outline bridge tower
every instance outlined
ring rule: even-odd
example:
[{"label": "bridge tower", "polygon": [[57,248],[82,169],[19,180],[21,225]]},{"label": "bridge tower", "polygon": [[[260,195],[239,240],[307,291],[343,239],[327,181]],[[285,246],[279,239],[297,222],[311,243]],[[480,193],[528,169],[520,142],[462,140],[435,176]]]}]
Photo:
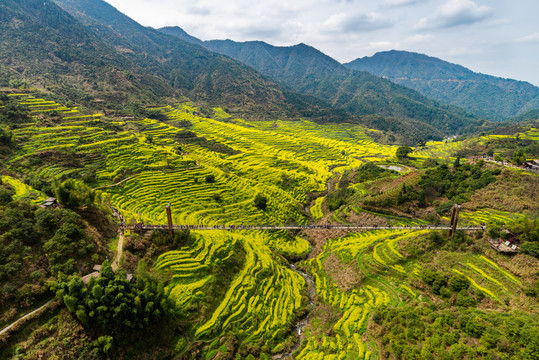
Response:
[{"label": "bridge tower", "polygon": [[454,235],[456,231],[460,209],[460,205],[455,204],[451,209],[451,213],[450,228],[448,231],[448,240],[453,240]]},{"label": "bridge tower", "polygon": [[172,238],[173,234],[173,225],[171,212],[171,208],[170,203],[166,205],[166,210],[168,222],[169,234]]}]

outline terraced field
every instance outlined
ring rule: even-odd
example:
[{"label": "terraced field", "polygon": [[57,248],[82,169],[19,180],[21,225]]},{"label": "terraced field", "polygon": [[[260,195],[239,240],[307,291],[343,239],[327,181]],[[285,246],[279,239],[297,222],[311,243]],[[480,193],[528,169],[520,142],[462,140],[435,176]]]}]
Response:
[{"label": "terraced field", "polygon": [[236,246],[241,246],[245,252],[245,259],[243,267],[230,285],[223,299],[211,317],[197,327],[194,335],[201,340],[210,342],[228,332],[232,331],[238,334],[245,343],[263,343],[264,348],[278,351],[282,347],[281,343],[292,326],[298,311],[305,303],[306,299],[304,295],[305,281],[300,275],[275,261],[265,243],[267,239],[260,234],[241,235],[217,231],[213,231],[198,237],[197,243],[185,250],[168,252],[160,257],[155,268],[172,271],[173,279],[170,288],[178,306],[185,308],[196,305],[196,301],[204,298],[204,291],[207,284],[213,281],[212,268],[223,265],[237,251]]},{"label": "terraced field", "polygon": [[519,219],[525,216],[521,214],[507,212],[496,210],[478,210],[473,212],[465,211],[460,214],[461,220],[462,218],[462,223],[479,224],[483,223],[488,224],[497,224],[501,225],[511,223],[509,222]]},{"label": "terraced field", "polygon": [[[424,231],[413,233],[396,230],[385,230],[350,235],[328,241],[319,255],[303,264],[312,273],[315,281],[318,300],[331,306],[336,313],[343,314],[331,329],[335,335],[317,334],[316,328],[310,328],[305,336],[308,340],[297,358],[301,359],[336,358],[370,359],[376,349],[369,347],[369,342],[365,335],[368,320],[376,308],[389,305],[399,306],[402,296],[417,296],[406,284],[406,274],[412,270],[404,268],[400,263],[404,257],[397,249],[398,242],[405,238],[421,235]],[[328,259],[335,255],[345,267],[354,268],[354,273],[363,275],[361,280],[357,280],[351,288],[346,287],[346,281],[342,279],[335,280],[333,272],[328,272]],[[398,284],[387,279],[399,278]]]},{"label": "terraced field", "polygon": [[[213,118],[202,117],[190,102],[159,109],[169,118],[165,122],[152,119],[104,119],[101,114],[80,114],[77,109],[23,95],[15,95],[36,114],[54,111],[59,118],[55,124],[34,121],[13,131],[21,146],[8,166],[14,175],[1,178],[15,189],[15,198],[27,197],[38,203],[44,198],[14,176],[20,168],[31,167],[38,176],[63,180],[75,176],[94,176],[101,202],[119,209],[129,222],[165,224],[165,204],[171,204],[174,224],[202,225],[307,224],[324,218],[323,204],[330,178],[339,179],[346,170],[370,161],[393,162],[396,147],[373,143],[365,129],[353,124],[322,125],[307,121],[268,121],[248,122],[230,117],[223,109],[215,108]],[[355,233],[327,240],[312,257],[296,264],[312,277],[316,294],[310,297],[304,275],[290,268],[290,260],[305,259],[311,252],[311,244],[303,233],[238,231],[230,232],[213,230],[194,234],[192,243],[178,250],[162,254],[155,263],[155,269],[173,274],[168,286],[178,308],[188,311],[204,307],[212,310],[191,326],[189,335],[205,347],[206,358],[217,358],[226,352],[220,341],[229,334],[234,334],[245,349],[256,348],[260,352],[277,356],[285,354],[301,359],[368,359],[380,357],[380,349],[366,327],[375,310],[385,306],[402,306],[410,301],[426,301],[414,285],[424,264],[408,257],[399,247],[402,242],[423,240],[430,231],[384,230]],[[522,291],[522,281],[483,255],[445,253],[439,258],[447,271],[465,276],[475,288],[497,303],[518,303],[517,295]],[[324,332],[317,331],[316,319],[311,319],[299,340],[293,331],[301,315],[308,311],[311,307],[326,306],[337,318]],[[375,200],[394,199],[403,185],[415,185],[421,173],[410,167],[407,173],[390,180],[397,184],[372,197],[363,184],[354,187],[356,194]],[[507,222],[519,215],[485,209],[475,212],[462,211],[462,222],[474,224]],[[421,161],[427,158],[444,158],[464,145],[459,142],[439,142],[413,153]],[[222,271],[233,266],[238,266],[219,299],[210,299],[209,290],[223,280]],[[344,222],[352,212],[358,214],[369,213],[355,205],[348,205],[333,213],[329,221]],[[383,215],[389,225],[424,225],[427,221]],[[266,209],[258,208],[253,199],[260,193],[268,200]],[[175,346],[178,353],[189,351],[189,344],[182,337]],[[66,164],[55,160],[59,154],[70,159]],[[198,137],[196,141],[181,141],[185,137]],[[525,136],[534,137],[537,131],[531,131]]]},{"label": "terraced field", "polygon": [[[415,285],[419,279],[420,272],[426,265],[416,260],[411,260],[399,250],[399,243],[403,241],[415,241],[428,235],[428,231],[407,232],[396,230],[386,230],[359,234],[350,234],[346,237],[329,240],[316,258],[303,262],[303,266],[311,273],[316,285],[317,303],[329,306],[334,314],[338,314],[337,319],[328,330],[320,331],[314,323],[306,327],[303,348],[297,354],[297,359],[368,359],[379,358],[381,350],[370,333],[366,331],[368,321],[377,309],[385,306],[400,307],[410,302],[428,301]],[[442,252],[436,260],[439,265],[437,270],[466,276],[473,288],[500,306],[511,304],[528,307],[528,302],[520,296],[523,290],[523,283],[518,277],[503,269],[492,260],[484,256],[465,253]]]},{"label": "terraced field", "polygon": [[[25,140],[17,156],[11,162],[14,169],[27,165],[35,158],[51,152],[69,152],[81,159],[75,166],[63,166],[50,162],[37,163],[37,174],[44,177],[68,178],[72,175],[83,175],[94,172],[99,184],[101,198],[120,210],[131,221],[164,223],[164,205],[168,203],[172,206],[175,224],[266,224],[307,223],[309,218],[304,208],[307,204],[306,192],[324,192],[331,166],[357,166],[364,160],[381,160],[392,156],[395,148],[374,144],[359,127],[351,126],[323,126],[308,122],[292,123],[282,121],[250,123],[237,119],[230,121],[222,110],[216,117],[227,121],[203,118],[195,115],[196,109],[187,104],[164,109],[170,120],[166,123],[150,119],[104,122],[99,120],[100,115],[77,115],[74,109],[61,108],[58,104],[21,97],[21,102],[61,112],[62,120],[55,126],[41,126],[39,121],[15,130],[16,136]],[[285,343],[299,311],[307,302],[305,281],[299,274],[291,270],[272,254],[271,250],[291,258],[305,256],[311,250],[308,241],[300,237],[291,238],[284,233],[228,234],[217,232],[198,235],[199,241],[187,249],[165,254],[158,260],[156,268],[173,272],[172,293],[179,307],[189,306],[197,299],[204,298],[203,289],[214,280],[210,270],[231,256],[237,243],[245,252],[244,264],[211,317],[197,327],[194,336],[210,343],[224,332],[232,330],[240,335],[244,342],[262,344],[266,351],[278,352],[286,347]],[[235,156],[219,153],[198,144],[181,144],[180,151],[174,137],[184,131],[180,124],[186,120],[193,125],[188,129],[210,141],[217,141],[234,150]],[[257,209],[253,200],[259,192],[268,198],[266,211]],[[282,178],[292,179],[292,186],[283,190]]]},{"label": "terraced field", "polygon": [[1,176],[2,183],[7,184],[13,188],[15,193],[14,194],[13,199],[19,199],[26,198],[30,200],[34,204],[38,204],[43,202],[47,197],[46,195],[32,188],[26,184],[22,183],[21,181],[10,176]]}]

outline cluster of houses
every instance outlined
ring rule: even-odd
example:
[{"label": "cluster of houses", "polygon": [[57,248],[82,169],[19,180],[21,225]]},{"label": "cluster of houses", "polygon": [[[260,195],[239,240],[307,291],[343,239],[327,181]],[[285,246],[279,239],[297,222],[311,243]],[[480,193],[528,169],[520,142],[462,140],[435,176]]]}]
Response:
[{"label": "cluster of houses", "polygon": [[497,165],[522,169],[528,171],[539,172],[539,160],[535,159],[536,160],[529,160],[520,165],[517,165],[513,164],[506,160],[500,161],[495,160],[495,158],[490,156],[474,156],[473,158],[474,160],[478,160],[482,159],[485,161],[493,162],[499,164]]},{"label": "cluster of houses", "polygon": [[506,229],[501,232],[506,234],[509,238],[505,240],[499,239],[489,239],[490,247],[497,251],[501,253],[513,254],[519,252],[519,245],[520,243],[518,237],[510,232],[510,231]]}]

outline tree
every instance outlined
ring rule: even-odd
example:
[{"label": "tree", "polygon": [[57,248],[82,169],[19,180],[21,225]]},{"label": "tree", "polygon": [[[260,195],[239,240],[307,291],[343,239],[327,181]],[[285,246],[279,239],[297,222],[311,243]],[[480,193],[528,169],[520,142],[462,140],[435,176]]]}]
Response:
[{"label": "tree", "polygon": [[459,274],[455,274],[450,278],[448,282],[448,286],[454,291],[459,291],[468,289],[470,282],[464,275]]},{"label": "tree", "polygon": [[397,147],[396,154],[397,158],[401,160],[408,158],[408,154],[414,151],[411,148],[407,146],[402,146],[398,148]]},{"label": "tree", "polygon": [[73,273],[76,269],[76,260],[83,258],[95,251],[95,246],[92,241],[88,239],[82,227],[76,222],[70,220],[66,221],[59,227],[54,236],[43,244],[43,249],[48,258],[49,264],[49,268],[52,274],[56,274],[60,271],[67,274]]},{"label": "tree", "polygon": [[5,123],[9,125],[14,128],[19,126],[19,125],[28,121],[31,119],[30,115],[30,111],[27,107],[23,105],[19,105],[16,101],[8,101],[3,109],[0,109],[0,122]]},{"label": "tree", "polygon": [[519,165],[525,162],[526,160],[526,156],[525,156],[522,148],[519,148],[518,150],[514,152],[512,158],[514,163]]},{"label": "tree", "polygon": [[[153,323],[165,320],[173,320],[180,314],[169,295],[164,289],[163,285],[146,278],[138,277],[135,284],[128,281],[125,272],[121,270],[114,274],[109,262],[105,261],[102,265],[99,278],[91,278],[86,288],[80,277],[74,276],[69,280],[62,272],[58,276],[58,280],[52,286],[52,290],[56,292],[57,297],[65,304],[69,311],[75,315],[85,326],[97,330],[99,335],[114,334],[121,330],[138,329],[143,329]],[[112,343],[108,337],[99,342],[103,349],[110,348]]]},{"label": "tree", "polygon": [[9,127],[0,126],[0,144],[4,145],[9,146],[12,144],[13,136],[13,134]]},{"label": "tree", "polygon": [[425,147],[426,145],[426,140],[422,139],[419,139],[417,142],[417,146],[420,147]]},{"label": "tree", "polygon": [[0,205],[6,205],[13,201],[12,197],[12,193],[8,190],[2,187],[1,189],[0,187]]},{"label": "tree", "polygon": [[92,206],[95,199],[95,193],[90,187],[83,183],[79,181],[73,179],[69,179],[64,182],[60,184],[56,182],[53,184],[54,188],[54,192],[59,202],[63,205],[68,208],[75,208],[81,206]]},{"label": "tree", "polygon": [[101,336],[96,340],[93,343],[95,349],[99,356],[100,355],[106,356],[109,352],[110,354],[112,347],[113,349],[113,337],[109,336],[105,335],[107,336]]},{"label": "tree", "polygon": [[528,242],[530,241],[523,243],[520,248],[523,253],[539,258],[539,243],[535,242]]},{"label": "tree", "polygon": [[453,168],[456,169],[460,166],[460,158],[461,157],[457,156],[453,164]]},{"label": "tree", "polygon": [[255,197],[254,202],[255,206],[259,209],[263,211],[267,208],[267,199],[264,195],[260,194],[257,194]]}]

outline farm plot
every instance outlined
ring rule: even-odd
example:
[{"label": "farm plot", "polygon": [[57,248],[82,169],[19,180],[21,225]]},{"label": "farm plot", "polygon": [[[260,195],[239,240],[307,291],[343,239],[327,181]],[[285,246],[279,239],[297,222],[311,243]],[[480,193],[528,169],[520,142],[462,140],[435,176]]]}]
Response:
[{"label": "farm plot", "polygon": [[523,217],[523,215],[519,214],[501,211],[495,210],[478,210],[473,212],[467,211],[461,212],[460,216],[464,223],[468,223],[476,225],[481,223],[490,224],[506,224],[510,223],[516,219]]},{"label": "farm plot", "polygon": [[34,204],[38,204],[44,201],[47,197],[46,195],[21,182],[21,181],[10,176],[5,175],[1,177],[2,182],[7,184],[11,186],[15,192],[12,197],[16,200],[24,198],[28,198]]},{"label": "farm plot", "polygon": [[472,287],[481,292],[486,296],[501,303],[512,301],[520,301],[518,293],[522,286],[521,281],[507,271],[502,269],[494,262],[483,256],[460,253],[445,253],[440,255],[438,261],[451,272],[465,276],[469,280]]},{"label": "farm plot", "polygon": [[[405,257],[397,249],[397,242],[414,235],[400,231],[381,230],[382,231],[351,234],[343,238],[329,240],[325,245],[322,252],[315,258],[304,263],[313,275],[319,300],[329,305],[342,316],[333,326],[332,331],[334,336],[312,334],[297,357],[298,359],[337,358],[369,359],[372,354],[362,339],[366,329],[368,321],[373,310],[381,306],[392,305],[398,305],[400,301],[399,293],[414,293],[402,280],[393,280],[401,284],[393,285],[387,279],[388,274],[396,276],[402,275],[406,277],[407,271],[398,262]],[[339,284],[335,282],[327,272],[324,265],[329,256],[336,256],[346,263],[356,263],[365,277],[360,285],[344,291]]]},{"label": "farm plot", "polygon": [[465,143],[461,141],[432,141],[427,143],[426,147],[424,148],[415,149],[411,156],[421,161],[430,158],[441,160],[448,160],[448,154],[453,153],[461,149],[465,146]]},{"label": "farm plot", "polygon": [[215,339],[230,331],[237,334],[244,344],[256,344],[262,342],[265,349],[275,350],[280,348],[296,318],[296,314],[305,303],[306,298],[303,294],[305,280],[295,272],[277,263],[268,248],[264,245],[267,241],[262,234],[243,235],[216,231],[211,231],[198,235],[199,240],[188,249],[169,252],[161,256],[156,263],[156,269],[172,271],[173,279],[170,287],[171,293],[179,307],[196,306],[196,301],[202,301],[206,295],[204,286],[213,280],[215,267],[222,267],[233,254],[235,246],[239,244],[245,250],[245,259],[241,269],[230,284],[223,298],[205,322],[196,326],[194,330],[195,336],[202,341],[210,343]]}]

